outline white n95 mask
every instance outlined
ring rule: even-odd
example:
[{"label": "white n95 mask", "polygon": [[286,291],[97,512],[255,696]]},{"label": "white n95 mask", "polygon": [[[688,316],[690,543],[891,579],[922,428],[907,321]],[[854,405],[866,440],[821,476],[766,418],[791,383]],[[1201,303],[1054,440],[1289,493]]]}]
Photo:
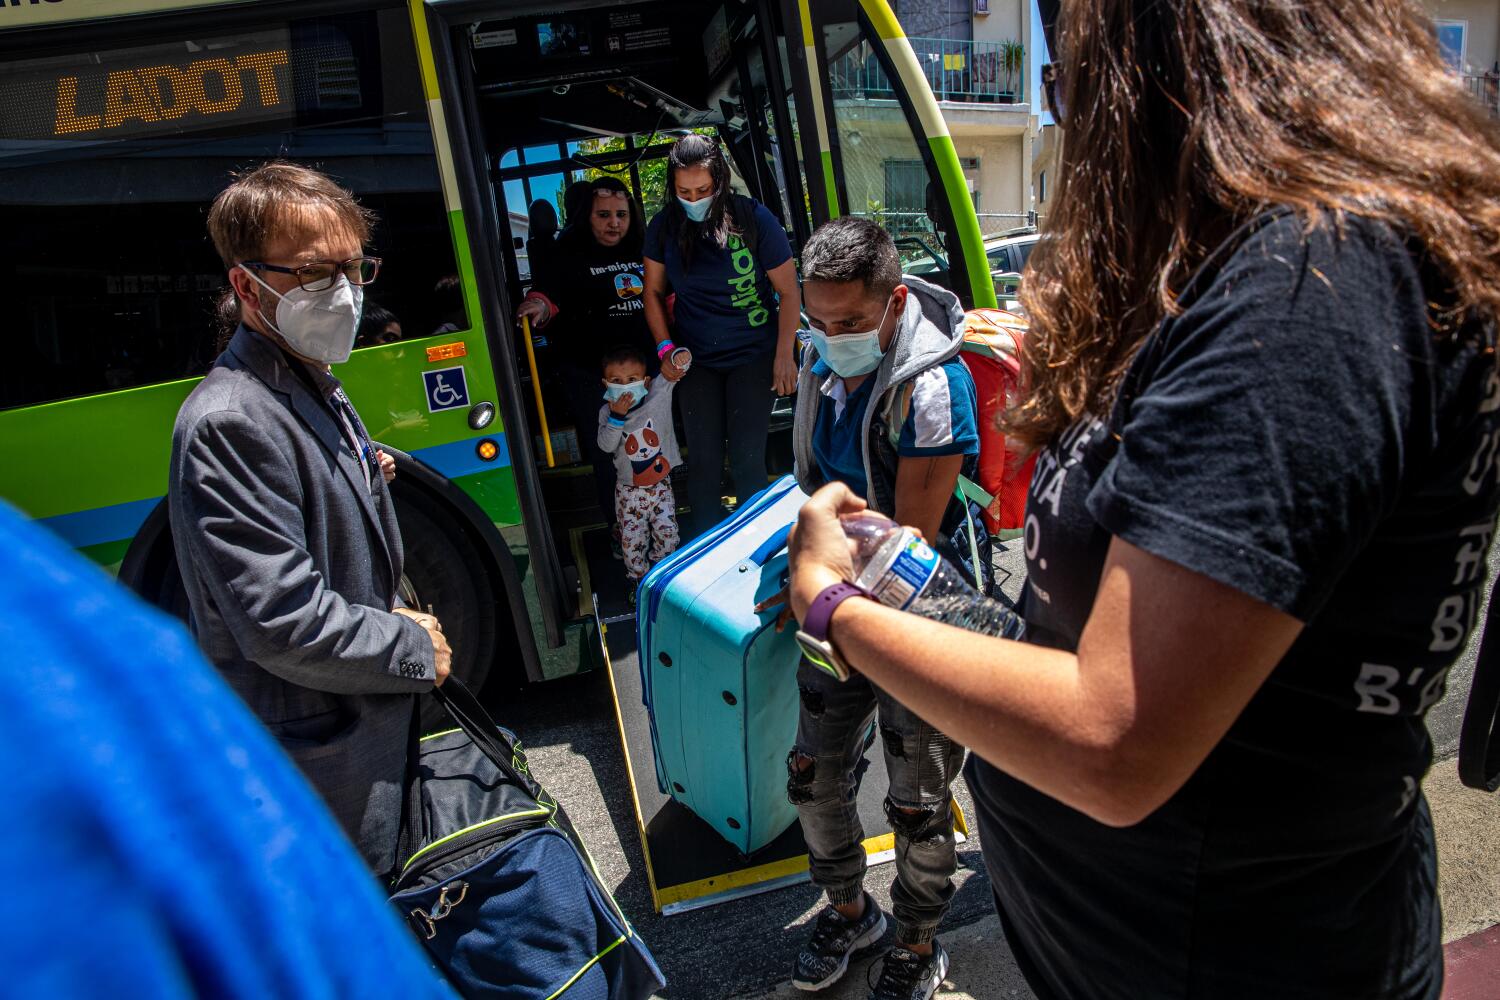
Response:
[{"label": "white n95 mask", "polygon": [[352,352],[362,312],[363,290],[340,275],[332,287],[318,292],[310,292],[299,287],[283,293],[277,292],[248,268],[241,266],[241,270],[268,292],[278,296],[274,323],[261,308],[262,319],[300,356],[325,364],[337,364],[346,361]]}]

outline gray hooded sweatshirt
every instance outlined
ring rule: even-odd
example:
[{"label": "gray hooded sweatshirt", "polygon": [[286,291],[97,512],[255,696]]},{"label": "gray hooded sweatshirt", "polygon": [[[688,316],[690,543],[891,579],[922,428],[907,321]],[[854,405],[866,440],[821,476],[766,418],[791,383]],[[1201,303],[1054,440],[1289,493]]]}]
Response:
[{"label": "gray hooded sweatshirt", "polygon": [[[886,421],[892,418],[895,392],[926,370],[942,364],[960,354],[964,311],[954,293],[913,276],[903,275],[902,282],[910,290],[893,339],[877,371],[862,430],[863,458],[870,495],[864,498],[873,510],[893,517],[897,455],[889,440]],[[801,488],[810,493],[826,484],[813,452],[814,428],[822,397],[819,377],[811,371],[819,356],[810,343],[802,355],[793,433],[795,471]],[[946,529],[959,505],[955,503],[944,523]]]}]

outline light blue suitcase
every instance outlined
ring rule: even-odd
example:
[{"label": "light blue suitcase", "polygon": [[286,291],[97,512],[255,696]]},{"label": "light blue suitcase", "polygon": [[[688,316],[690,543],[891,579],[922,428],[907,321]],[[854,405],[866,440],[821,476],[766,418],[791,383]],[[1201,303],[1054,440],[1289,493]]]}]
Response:
[{"label": "light blue suitcase", "polygon": [[638,645],[644,701],[650,717],[659,787],[708,823],[746,855],[773,841],[797,819],[786,795],[786,759],[795,739],[799,697],[796,676],[799,654],[791,626],[779,635],[774,628],[776,611],[756,615],[754,605],[783,589],[786,573],[785,537],[807,497],[789,475],[744,503],[732,517],[664,560],[642,579],[637,597]]}]

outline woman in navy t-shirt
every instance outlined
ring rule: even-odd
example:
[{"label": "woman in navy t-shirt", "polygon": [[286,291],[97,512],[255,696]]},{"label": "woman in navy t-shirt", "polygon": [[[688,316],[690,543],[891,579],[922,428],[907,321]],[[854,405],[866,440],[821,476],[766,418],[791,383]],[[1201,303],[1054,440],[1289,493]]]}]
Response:
[{"label": "woman in navy t-shirt", "polygon": [[1006,414],[1006,431],[1040,453],[1026,504],[1026,643],[967,633],[848,594],[852,566],[836,514],[863,506],[835,485],[808,501],[792,541],[792,605],[799,621],[857,671],[974,752],[966,771],[1006,939],[1037,996],[1051,998],[1364,998],[1437,1000],[1443,977],[1433,824],[1421,786],[1433,753],[1423,721],[1476,624],[1500,498],[1500,382],[1495,351],[1500,305],[1500,133],[1448,74],[1415,4],[1070,0],[1061,13],[1062,179],[1021,291],[1032,326],[1025,348],[1027,397]]},{"label": "woman in navy t-shirt", "polygon": [[[666,204],[647,227],[644,252],[646,318],[662,359],[662,375],[683,384],[677,389],[689,445],[687,494],[691,508],[690,534],[697,535],[719,521],[726,442],[735,494],[741,502],[766,486],[765,446],[773,392],[785,396],[794,391],[797,371],[793,350],[800,314],[795,266],[784,230],[771,212],[755,200],[730,192],[728,166],[715,140],[694,133],[675,142],[668,159]],[[690,373],[672,363],[671,353],[685,347],[691,354]],[[675,292],[672,327],[668,328],[666,298]]]}]

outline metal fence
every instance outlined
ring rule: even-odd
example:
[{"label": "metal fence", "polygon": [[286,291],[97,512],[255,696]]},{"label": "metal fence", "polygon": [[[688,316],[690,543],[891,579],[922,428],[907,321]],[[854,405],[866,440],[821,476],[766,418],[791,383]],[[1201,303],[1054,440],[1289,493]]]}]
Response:
[{"label": "metal fence", "polygon": [[1489,111],[1492,117],[1500,117],[1500,73],[1492,72],[1476,75],[1463,75],[1464,88]]},{"label": "metal fence", "polygon": [[[914,37],[909,39],[930,88],[939,100],[976,103],[1024,104],[1025,48],[1019,41],[981,41]],[[831,85],[835,99],[894,99],[894,90],[885,71],[867,43],[862,43],[834,62],[830,69]]]},{"label": "metal fence", "polygon": [[982,235],[986,237],[999,235],[1011,230],[1023,227],[1035,227],[1039,225],[1041,217],[1035,212],[1019,213],[982,213],[976,213],[978,218]]}]

